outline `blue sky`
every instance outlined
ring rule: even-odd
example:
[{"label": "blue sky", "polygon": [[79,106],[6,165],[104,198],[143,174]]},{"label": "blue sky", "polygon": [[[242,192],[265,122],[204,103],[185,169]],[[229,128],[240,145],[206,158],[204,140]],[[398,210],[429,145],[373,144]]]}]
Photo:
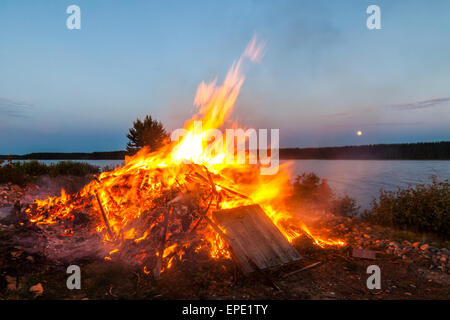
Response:
[{"label": "blue sky", "polygon": [[[280,143],[282,147],[303,147],[450,140],[450,18],[450,2],[445,0],[421,1],[405,0],[391,1],[365,0],[331,1],[213,1],[112,1],[0,0],[0,154],[38,152],[81,152],[119,150],[125,147],[127,130],[136,118],[149,114],[158,119],[170,130],[180,127],[194,110],[192,104],[198,84],[203,80],[223,79],[233,60],[239,57],[254,33],[267,42],[265,56],[261,63],[246,66],[246,77],[233,117],[246,127],[280,129]],[[67,30],[66,25],[66,9],[71,3],[81,7],[81,30]],[[366,25],[366,9],[372,3],[381,7],[381,30],[367,30]],[[362,137],[355,134],[356,130],[363,130]]]}]

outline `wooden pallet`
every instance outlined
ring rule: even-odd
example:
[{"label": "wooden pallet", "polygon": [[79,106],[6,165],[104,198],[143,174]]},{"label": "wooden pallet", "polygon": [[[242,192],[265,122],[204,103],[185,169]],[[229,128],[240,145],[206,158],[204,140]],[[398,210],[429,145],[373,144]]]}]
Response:
[{"label": "wooden pallet", "polygon": [[225,230],[227,239],[225,239],[229,244],[234,257],[241,267],[244,273],[250,273],[258,269],[262,270],[279,266],[297,261],[301,259],[300,255],[297,251],[286,239],[265,213],[259,205],[251,205],[228,209],[213,212],[213,217],[222,229]]}]

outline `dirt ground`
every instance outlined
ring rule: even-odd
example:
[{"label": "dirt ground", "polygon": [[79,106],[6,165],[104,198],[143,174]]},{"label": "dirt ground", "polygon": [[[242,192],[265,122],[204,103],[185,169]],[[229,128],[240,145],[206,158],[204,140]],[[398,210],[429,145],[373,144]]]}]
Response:
[{"label": "dirt ground", "polygon": [[[11,234],[18,231],[12,230],[0,233],[0,299],[7,299],[450,299],[450,274],[431,267],[429,259],[419,253],[404,258],[378,251],[375,260],[371,260],[352,257],[350,248],[332,249],[324,249],[314,246],[295,246],[304,258],[297,263],[264,273],[244,276],[231,260],[218,261],[192,259],[177,263],[158,280],[153,279],[141,270],[129,267],[119,262],[113,262],[97,259],[74,262],[81,267],[82,283],[81,290],[70,290],[65,286],[68,275],[66,271],[67,265],[59,264],[38,255],[29,255],[11,242]],[[369,290],[365,284],[370,275],[366,273],[367,267],[374,264],[381,268],[381,289]],[[301,272],[287,276],[290,273],[317,262],[321,264]],[[40,283],[43,289],[42,294],[30,292],[30,288]]]},{"label": "dirt ground", "polygon": [[[29,235],[34,230],[0,220],[0,299],[150,299],[154,300],[183,299],[374,299],[450,299],[450,268],[448,242],[438,241],[419,235],[366,224],[362,220],[328,215],[320,219],[320,228],[326,228],[331,235],[346,240],[346,246],[320,248],[305,236],[295,241],[294,245],[303,258],[294,264],[244,276],[232,260],[213,260],[206,257],[184,256],[182,261],[178,261],[157,280],[143,271],[141,267],[132,267],[119,261],[108,261],[98,258],[75,259],[72,263],[81,267],[81,290],[69,290],[66,285],[68,264],[50,260],[43,255],[31,253],[17,243],[15,239]],[[381,289],[368,289],[366,283],[369,275],[366,268],[371,265],[378,265],[381,271]],[[352,248],[364,248],[376,252],[375,260],[359,258],[352,255]],[[291,273],[318,262],[314,267],[289,275]],[[6,204],[11,205],[12,201],[2,196]],[[8,193],[7,197],[16,199],[20,198]]]}]

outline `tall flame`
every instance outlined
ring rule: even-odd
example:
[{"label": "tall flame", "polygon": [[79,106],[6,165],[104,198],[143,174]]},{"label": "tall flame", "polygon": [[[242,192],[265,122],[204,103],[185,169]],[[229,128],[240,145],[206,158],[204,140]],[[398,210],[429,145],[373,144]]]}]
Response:
[{"label": "tall flame", "polygon": [[[217,86],[217,79],[209,84],[202,82],[198,88],[193,102],[199,111],[183,126],[188,131],[179,141],[168,143],[158,151],[150,152],[146,147],[131,157],[126,157],[124,165],[112,171],[102,173],[75,195],[69,195],[62,191],[61,196],[35,202],[27,211],[30,221],[39,225],[54,224],[60,221],[73,220],[76,214],[87,212],[96,219],[96,231],[102,235],[104,243],[112,247],[106,259],[110,259],[120,254],[124,244],[131,241],[136,244],[148,243],[147,249],[135,253],[136,260],[145,262],[149,256],[166,262],[162,269],[170,268],[175,258],[180,258],[186,248],[186,244],[178,238],[171,240],[170,235],[185,227],[180,225],[167,225],[168,215],[177,215],[177,212],[162,213],[157,209],[173,190],[186,190],[192,193],[189,189],[189,185],[202,183],[214,188],[205,191],[199,198],[207,208],[204,214],[210,216],[212,200],[205,197],[208,192],[216,194],[218,201],[214,204],[216,208],[229,208],[256,203],[260,204],[274,223],[289,241],[293,241],[303,229],[309,236],[314,237],[306,227],[302,228],[301,222],[283,208],[283,200],[289,193],[289,164],[283,165],[275,176],[261,176],[256,165],[230,165],[225,163],[225,150],[213,155],[205,151],[205,130],[220,128],[228,118],[232,111],[244,80],[242,65],[244,60],[261,61],[264,47],[255,36],[249,43],[241,57],[233,63],[222,84]],[[230,254],[226,244],[214,230],[204,223],[200,229],[193,221],[189,225],[190,229],[202,235],[202,240],[196,250],[206,249],[212,258],[229,258]],[[320,246],[339,243],[316,242]],[[198,120],[203,124],[201,128],[195,127]],[[184,160],[189,160],[192,165],[185,164]],[[162,243],[153,242],[162,238]],[[143,271],[148,272],[147,266]]]}]

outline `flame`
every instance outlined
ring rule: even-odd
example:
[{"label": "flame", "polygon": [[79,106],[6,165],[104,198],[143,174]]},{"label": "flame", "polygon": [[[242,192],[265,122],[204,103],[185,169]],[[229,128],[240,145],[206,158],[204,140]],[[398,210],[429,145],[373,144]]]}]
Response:
[{"label": "flame", "polygon": [[[127,244],[131,241],[141,249],[133,253],[134,259],[144,265],[144,272],[148,274],[155,264],[151,262],[159,259],[163,261],[161,271],[168,270],[176,259],[182,260],[189,239],[180,239],[180,230],[196,239],[196,252],[206,249],[212,259],[230,259],[231,255],[227,244],[199,213],[194,218],[185,213],[183,218],[193,218],[188,224],[188,232],[179,217],[189,201],[188,195],[196,198],[207,210],[203,215],[210,217],[213,210],[258,203],[290,243],[303,232],[312,237],[318,246],[343,245],[341,240],[334,241],[313,236],[309,229],[283,207],[283,200],[289,193],[289,164],[283,165],[275,176],[262,176],[255,165],[225,164],[225,148],[218,148],[216,153],[205,152],[208,148],[217,147],[218,140],[204,144],[207,129],[219,129],[229,117],[233,109],[244,80],[242,65],[246,59],[257,62],[261,60],[264,47],[254,36],[240,58],[233,63],[222,84],[217,86],[217,79],[208,84],[203,82],[198,87],[194,101],[198,111],[184,126],[187,133],[178,141],[168,143],[154,153],[145,147],[132,157],[126,157],[124,166],[102,173],[76,194],[69,195],[63,189],[60,196],[36,201],[26,211],[30,221],[40,226],[74,220],[75,215],[86,212],[95,223],[95,231],[101,235],[104,244],[112,247],[106,260],[126,254]],[[170,208],[166,210],[157,209],[168,204]],[[195,188],[200,188],[200,195],[195,193]],[[197,123],[201,119],[201,128]]]}]

